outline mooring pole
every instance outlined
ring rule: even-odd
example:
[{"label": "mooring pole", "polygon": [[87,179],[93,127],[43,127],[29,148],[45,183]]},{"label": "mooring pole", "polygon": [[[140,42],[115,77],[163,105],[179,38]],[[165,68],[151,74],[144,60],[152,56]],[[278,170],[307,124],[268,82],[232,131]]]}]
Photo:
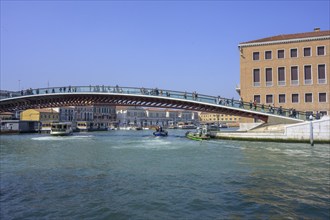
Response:
[{"label": "mooring pole", "polygon": [[312,147],[314,145],[313,138],[313,124],[311,120],[310,123],[310,143]]}]

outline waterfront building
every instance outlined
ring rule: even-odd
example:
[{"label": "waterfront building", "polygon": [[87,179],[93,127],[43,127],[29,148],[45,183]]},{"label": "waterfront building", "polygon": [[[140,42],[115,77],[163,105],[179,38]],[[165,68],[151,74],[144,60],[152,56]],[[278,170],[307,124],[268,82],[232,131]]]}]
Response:
[{"label": "waterfront building", "polygon": [[58,112],[59,112],[59,121],[62,122],[74,122],[76,117],[76,112],[75,107],[71,106],[67,107],[63,107],[57,108],[52,108],[55,110]]},{"label": "waterfront building", "polygon": [[297,110],[306,112],[307,116],[311,114],[315,115],[318,113],[325,115],[329,114],[330,109],[329,100],[330,76],[329,72],[330,68],[330,30],[322,31],[316,27],[313,32],[280,35],[268,37],[241,43],[238,46],[240,54],[240,84],[237,89],[242,99],[246,102],[255,101],[259,103],[265,104],[266,108],[270,105],[281,106],[288,109],[292,108]]},{"label": "waterfront building", "polygon": [[166,127],[170,125],[176,125],[180,122],[185,122],[194,124],[198,123],[198,113],[196,112],[180,110],[171,109],[155,108],[147,108],[132,106],[117,106],[116,110],[117,114],[117,121],[119,126],[122,127],[130,126],[145,127],[155,126],[158,125]]},{"label": "waterfront building", "polygon": [[76,113],[76,120],[79,121],[84,121],[89,122],[93,121],[93,114],[94,110],[93,106],[77,106],[75,107]]},{"label": "waterfront building", "polygon": [[115,123],[116,119],[116,110],[115,106],[105,105],[93,105],[93,122],[92,127],[95,129],[106,129],[110,127]]},{"label": "waterfront building", "polygon": [[148,119],[146,115],[145,109],[141,107],[133,106],[117,106],[116,109],[117,119],[117,123],[119,127],[126,127],[133,126],[140,127],[144,127],[148,126]]},{"label": "waterfront building", "polygon": [[59,112],[54,109],[50,108],[47,108],[43,109],[29,109],[21,112],[20,115],[20,119],[21,121],[25,121],[38,122],[38,126],[40,127],[37,129],[43,132],[50,132],[51,124],[51,123],[60,121],[59,120]]},{"label": "waterfront building", "polygon": [[233,115],[224,114],[220,114],[212,113],[201,112],[200,114],[199,112],[199,117],[200,123],[204,124],[209,123],[228,124],[228,125],[237,126],[240,121],[241,121],[241,117]]},{"label": "waterfront building", "polygon": [[12,112],[1,112],[0,115],[0,120],[11,120],[15,119],[15,114]]},{"label": "waterfront building", "polygon": [[20,120],[25,121],[30,121],[49,122],[58,122],[59,120],[59,112],[54,109],[50,108],[45,108],[47,109],[29,109],[21,112],[20,116]]}]

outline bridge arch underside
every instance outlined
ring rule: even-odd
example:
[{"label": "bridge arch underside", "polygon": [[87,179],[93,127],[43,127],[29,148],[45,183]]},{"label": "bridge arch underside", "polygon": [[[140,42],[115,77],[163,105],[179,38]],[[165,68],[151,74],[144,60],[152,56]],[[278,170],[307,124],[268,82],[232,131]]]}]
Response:
[{"label": "bridge arch underside", "polygon": [[269,116],[254,112],[242,109],[232,108],[228,106],[210,104],[188,100],[182,100],[173,98],[152,96],[148,96],[111,94],[76,94],[64,94],[58,95],[54,94],[42,95],[35,95],[3,100],[0,103],[0,112],[15,111],[20,110],[44,108],[50,108],[70,106],[80,106],[101,105],[103,104],[117,106],[139,106],[144,107],[165,108],[180,109],[184,110],[206,112],[211,113],[233,115],[257,119],[267,122]]}]

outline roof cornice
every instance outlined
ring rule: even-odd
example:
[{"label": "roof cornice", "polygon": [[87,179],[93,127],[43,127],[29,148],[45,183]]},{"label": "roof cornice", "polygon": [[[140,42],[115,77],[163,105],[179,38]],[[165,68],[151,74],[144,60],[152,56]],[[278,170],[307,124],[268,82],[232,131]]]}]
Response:
[{"label": "roof cornice", "polygon": [[244,47],[261,46],[266,45],[279,44],[290,43],[294,43],[308,41],[325,40],[329,39],[330,41],[330,35],[326,36],[319,36],[315,37],[301,38],[292,39],[284,40],[279,40],[271,41],[261,42],[243,43],[239,44],[238,47]]}]

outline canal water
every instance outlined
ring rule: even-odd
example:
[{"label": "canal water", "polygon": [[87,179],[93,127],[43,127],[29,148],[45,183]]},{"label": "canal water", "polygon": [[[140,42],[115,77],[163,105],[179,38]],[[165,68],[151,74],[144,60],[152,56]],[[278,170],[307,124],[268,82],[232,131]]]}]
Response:
[{"label": "canal water", "polygon": [[313,148],[309,144],[279,143],[272,143],[214,140],[200,142],[189,140],[184,137],[185,130],[169,130],[169,137],[152,137],[152,131],[116,131],[74,134],[68,137],[52,137],[44,134],[14,135],[1,135],[1,176],[0,219],[330,219],[330,145],[315,144]]}]

